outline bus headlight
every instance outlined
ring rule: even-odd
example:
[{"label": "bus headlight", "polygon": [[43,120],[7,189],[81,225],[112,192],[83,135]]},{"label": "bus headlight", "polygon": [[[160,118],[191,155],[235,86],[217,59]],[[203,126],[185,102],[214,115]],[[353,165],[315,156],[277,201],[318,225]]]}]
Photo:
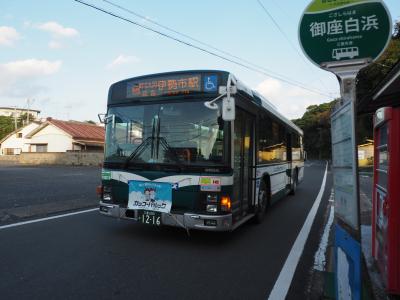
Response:
[{"label": "bus headlight", "polygon": [[226,212],[230,212],[231,210],[231,200],[229,196],[222,196],[221,199],[221,211]]},{"label": "bus headlight", "polygon": [[207,200],[206,211],[209,213],[217,213],[218,209],[218,196],[215,194],[208,194],[207,196]]},{"label": "bus headlight", "polygon": [[216,205],[207,205],[207,212],[212,213],[216,213],[218,208],[218,206]]}]

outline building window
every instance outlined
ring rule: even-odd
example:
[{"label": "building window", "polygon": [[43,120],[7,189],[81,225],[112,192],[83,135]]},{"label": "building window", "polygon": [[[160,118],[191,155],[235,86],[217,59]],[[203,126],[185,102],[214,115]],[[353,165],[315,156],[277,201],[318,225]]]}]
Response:
[{"label": "building window", "polygon": [[39,152],[44,153],[42,152],[47,152],[47,144],[40,144],[36,145],[36,152]]},{"label": "building window", "polygon": [[17,136],[17,138],[22,138],[22,133],[20,132],[16,134]]},{"label": "building window", "polygon": [[5,149],[4,154],[7,155],[14,155],[14,148],[5,148],[4,151]]}]

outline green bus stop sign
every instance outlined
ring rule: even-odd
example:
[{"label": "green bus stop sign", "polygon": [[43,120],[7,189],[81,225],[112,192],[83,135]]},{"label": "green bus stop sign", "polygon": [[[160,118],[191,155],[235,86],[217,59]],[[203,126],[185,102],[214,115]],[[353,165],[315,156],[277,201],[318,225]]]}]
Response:
[{"label": "green bus stop sign", "polygon": [[392,30],[391,18],[387,8],[382,0],[314,0],[306,9],[301,19],[299,29],[299,39],[304,52],[309,59],[322,68],[330,68],[329,65],[333,66],[342,64],[351,65],[351,61],[364,61],[364,65],[376,60],[385,50],[391,38]]}]

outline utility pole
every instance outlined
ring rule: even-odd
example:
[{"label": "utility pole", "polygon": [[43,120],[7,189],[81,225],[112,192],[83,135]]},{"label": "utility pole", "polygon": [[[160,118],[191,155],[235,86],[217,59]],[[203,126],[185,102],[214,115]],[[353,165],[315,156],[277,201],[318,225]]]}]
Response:
[{"label": "utility pole", "polygon": [[28,97],[27,102],[27,126],[29,123],[29,118],[30,104],[30,100]]},{"label": "utility pole", "polygon": [[17,129],[17,108],[18,107],[14,106],[14,125],[16,131]]}]

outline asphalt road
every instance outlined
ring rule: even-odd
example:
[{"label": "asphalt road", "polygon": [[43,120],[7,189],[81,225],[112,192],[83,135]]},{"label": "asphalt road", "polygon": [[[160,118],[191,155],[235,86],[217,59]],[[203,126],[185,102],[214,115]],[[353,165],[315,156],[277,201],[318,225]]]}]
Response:
[{"label": "asphalt road", "polygon": [[96,192],[96,186],[101,183],[101,168],[97,167],[38,166],[32,167],[9,166],[0,166],[0,188],[1,192],[0,203],[0,225],[18,221],[22,219],[46,215],[63,211],[76,209],[98,205],[98,199]]},{"label": "asphalt road", "polygon": [[[96,212],[88,213],[0,230],[0,299],[109,299],[113,298],[130,299],[266,299],[275,284],[283,265],[319,191],[325,168],[324,163],[314,163],[306,169],[305,181],[299,186],[296,196],[289,196],[272,207],[261,225],[248,223],[231,233],[213,233],[192,231],[189,238],[183,229],[164,227],[148,227],[127,221],[120,221],[101,216]],[[331,178],[328,174],[327,186],[313,227],[287,298],[292,299],[304,299],[308,297],[309,278],[323,225],[326,208],[331,189]]]}]

